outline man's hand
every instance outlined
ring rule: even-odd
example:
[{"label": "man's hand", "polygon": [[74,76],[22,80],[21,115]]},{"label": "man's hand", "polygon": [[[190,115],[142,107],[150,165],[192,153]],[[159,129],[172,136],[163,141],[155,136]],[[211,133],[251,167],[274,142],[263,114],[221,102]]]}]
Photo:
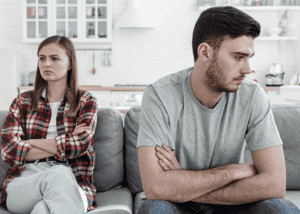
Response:
[{"label": "man's hand", "polygon": [[[233,165],[235,169],[236,180],[239,180],[253,176],[259,173],[257,172],[256,168],[253,163],[246,163],[244,164],[235,164]],[[229,166],[231,166],[230,164]]]},{"label": "man's hand", "polygon": [[88,126],[87,127],[85,123],[78,125],[75,127],[74,133],[78,134],[84,132],[84,131],[88,131],[92,129],[92,128]]},{"label": "man's hand", "polygon": [[176,158],[174,153],[173,153],[169,147],[164,144],[163,143],[162,148],[158,146],[157,145],[155,149],[156,151],[156,155],[159,160],[158,162],[159,164],[165,172],[166,171],[175,169],[179,170],[181,169],[179,164]]}]

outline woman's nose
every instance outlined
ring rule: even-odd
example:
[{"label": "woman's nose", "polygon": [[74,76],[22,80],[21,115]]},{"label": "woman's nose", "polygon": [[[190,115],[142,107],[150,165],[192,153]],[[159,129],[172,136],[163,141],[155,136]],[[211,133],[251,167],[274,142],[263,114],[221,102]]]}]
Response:
[{"label": "woman's nose", "polygon": [[45,62],[45,66],[50,67],[51,63],[49,59],[46,59]]}]

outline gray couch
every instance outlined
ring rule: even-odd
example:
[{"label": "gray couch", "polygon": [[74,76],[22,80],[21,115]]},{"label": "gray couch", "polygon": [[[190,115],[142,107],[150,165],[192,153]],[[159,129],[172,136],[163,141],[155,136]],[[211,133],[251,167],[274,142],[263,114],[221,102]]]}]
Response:
[{"label": "gray couch", "polygon": [[[93,214],[97,213],[102,214],[114,214],[118,213],[123,214],[135,213],[141,202],[145,197],[142,186],[138,164],[138,159],[136,147],[137,136],[139,125],[140,106],[134,106],[126,113],[124,124],[121,115],[118,111],[107,108],[100,108],[98,111],[98,122],[94,139],[94,149],[97,155],[96,160],[96,165],[94,173],[94,178],[97,190],[96,199],[98,207],[89,213]],[[280,134],[282,138],[286,162],[287,176],[287,187],[286,198],[292,201],[300,208],[300,127],[300,106],[284,105],[274,105],[272,108],[275,120]],[[0,159],[0,183],[2,184],[6,171],[9,166]],[[0,130],[4,121],[7,111],[0,111]],[[246,146],[245,153],[245,162],[251,161],[251,154]],[[8,214],[8,211],[0,207],[0,214]]]}]

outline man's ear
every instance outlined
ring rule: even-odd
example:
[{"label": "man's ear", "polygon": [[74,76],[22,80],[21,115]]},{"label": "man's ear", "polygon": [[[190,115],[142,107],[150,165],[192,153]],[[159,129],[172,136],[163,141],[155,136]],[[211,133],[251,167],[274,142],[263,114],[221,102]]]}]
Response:
[{"label": "man's ear", "polygon": [[205,43],[201,43],[198,47],[197,54],[198,52],[198,59],[203,60],[201,61],[207,62],[211,57],[210,58],[211,54],[211,46],[209,44]]}]

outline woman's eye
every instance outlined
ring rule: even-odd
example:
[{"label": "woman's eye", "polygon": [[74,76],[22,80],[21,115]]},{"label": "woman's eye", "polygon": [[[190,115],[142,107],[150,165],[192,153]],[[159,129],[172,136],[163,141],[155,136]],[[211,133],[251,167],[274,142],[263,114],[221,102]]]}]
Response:
[{"label": "woman's eye", "polygon": [[39,60],[43,61],[45,59],[42,57],[40,57]]},{"label": "woman's eye", "polygon": [[58,58],[53,57],[55,58],[51,58],[55,61],[59,60],[58,59]]}]

